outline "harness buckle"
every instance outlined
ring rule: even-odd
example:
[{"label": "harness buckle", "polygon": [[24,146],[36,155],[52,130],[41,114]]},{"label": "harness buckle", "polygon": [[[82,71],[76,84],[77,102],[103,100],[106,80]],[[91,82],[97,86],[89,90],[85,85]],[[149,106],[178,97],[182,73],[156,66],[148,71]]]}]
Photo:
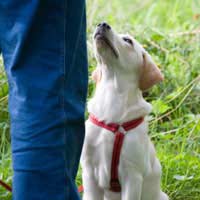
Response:
[{"label": "harness buckle", "polygon": [[120,125],[118,129],[118,131],[124,134],[125,136],[126,132],[126,131],[122,125]]}]

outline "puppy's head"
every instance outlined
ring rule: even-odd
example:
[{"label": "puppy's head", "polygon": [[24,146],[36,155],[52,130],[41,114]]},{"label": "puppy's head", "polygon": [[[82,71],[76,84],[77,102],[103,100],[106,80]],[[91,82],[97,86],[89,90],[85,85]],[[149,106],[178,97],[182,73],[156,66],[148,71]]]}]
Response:
[{"label": "puppy's head", "polygon": [[[115,33],[111,27],[111,26],[104,22],[98,25],[95,31],[94,36],[94,40],[95,52],[98,63],[101,65],[107,66],[108,70],[114,68],[125,74],[134,76],[137,83],[136,83],[141,90],[146,90],[150,88],[157,83],[163,80],[163,76],[159,69],[153,61],[151,57],[137,41],[132,37],[128,35],[124,35]],[[98,83],[101,76],[101,70],[97,69],[99,70],[93,73],[93,77]]]}]

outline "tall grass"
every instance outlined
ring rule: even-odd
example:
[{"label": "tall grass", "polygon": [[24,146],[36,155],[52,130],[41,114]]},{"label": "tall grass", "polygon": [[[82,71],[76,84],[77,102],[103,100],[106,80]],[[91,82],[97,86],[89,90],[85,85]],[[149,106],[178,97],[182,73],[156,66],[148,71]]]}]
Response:
[{"label": "tall grass", "polygon": [[[8,86],[4,70],[3,69],[3,62],[1,56],[0,59],[0,179],[2,179],[11,184],[11,175],[12,177],[11,164],[10,146],[9,127],[9,121],[7,105],[8,93]],[[9,200],[11,199],[11,195],[0,186],[0,200]]]},{"label": "tall grass", "polygon": [[[135,37],[148,50],[163,72],[165,76],[165,81],[159,85],[150,90],[146,98],[153,106],[153,111],[150,116],[150,135],[156,147],[157,153],[163,167],[162,184],[163,190],[167,192],[172,200],[200,200],[200,97],[200,2],[197,0],[142,0],[114,0],[110,1],[106,0],[87,0],[88,33],[89,67],[90,74],[96,65],[92,49],[92,35],[96,24],[102,21],[106,21],[116,30],[123,33],[127,32]],[[0,177],[11,183],[11,167],[9,133],[8,135],[9,125],[7,106],[7,86],[4,72],[0,71],[0,172]],[[7,200],[11,197],[0,187],[0,199]],[[90,80],[88,98],[90,98],[95,87]],[[77,178],[77,182],[81,184],[81,169]],[[3,62],[0,62],[1,67]]]}]

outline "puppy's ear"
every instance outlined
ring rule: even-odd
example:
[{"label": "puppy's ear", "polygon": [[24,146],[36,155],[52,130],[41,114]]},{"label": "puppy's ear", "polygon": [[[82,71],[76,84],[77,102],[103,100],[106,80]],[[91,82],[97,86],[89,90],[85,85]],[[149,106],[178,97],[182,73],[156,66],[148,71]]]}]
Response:
[{"label": "puppy's ear", "polygon": [[150,55],[145,51],[144,53],[143,51],[143,65],[141,69],[139,81],[139,88],[143,91],[147,90],[153,86],[154,85],[162,81],[164,78],[160,70],[157,66],[153,61]]},{"label": "puppy's ear", "polygon": [[93,72],[92,75],[92,80],[94,80],[97,85],[99,82],[100,82],[102,74],[100,69],[96,68]]}]

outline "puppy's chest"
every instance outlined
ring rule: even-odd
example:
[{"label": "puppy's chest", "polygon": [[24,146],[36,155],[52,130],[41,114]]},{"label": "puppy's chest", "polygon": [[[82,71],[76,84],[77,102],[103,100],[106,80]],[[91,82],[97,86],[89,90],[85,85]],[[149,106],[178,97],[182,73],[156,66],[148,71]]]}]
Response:
[{"label": "puppy's chest", "polygon": [[[91,144],[90,142],[91,148],[91,156],[94,172],[95,177],[99,183],[103,187],[109,187],[110,176],[111,172],[111,165],[115,134],[113,133],[101,128],[97,128],[95,133],[89,132],[87,132],[88,136],[93,138]],[[130,131],[125,135],[120,155],[120,161],[118,169],[119,171],[119,177],[124,177],[127,172],[130,168],[134,168],[138,169],[142,172],[144,168],[146,156],[145,154],[146,150],[146,138],[141,134],[137,131]]]}]

